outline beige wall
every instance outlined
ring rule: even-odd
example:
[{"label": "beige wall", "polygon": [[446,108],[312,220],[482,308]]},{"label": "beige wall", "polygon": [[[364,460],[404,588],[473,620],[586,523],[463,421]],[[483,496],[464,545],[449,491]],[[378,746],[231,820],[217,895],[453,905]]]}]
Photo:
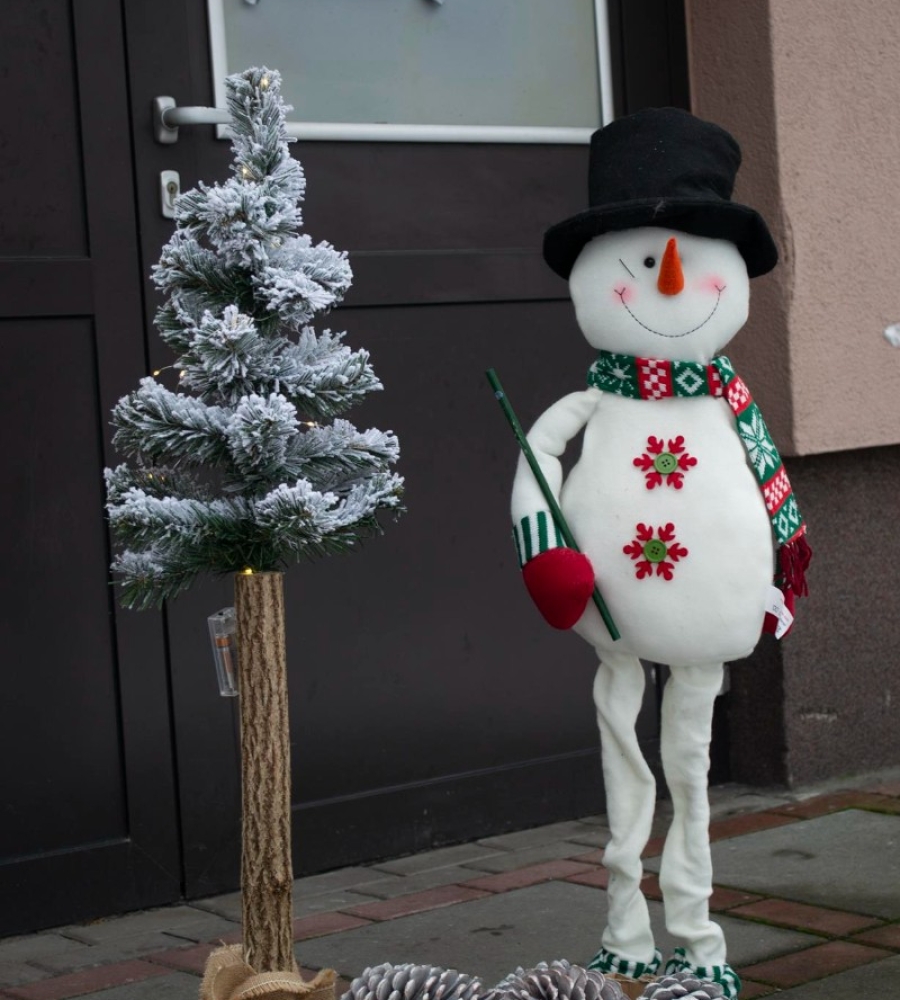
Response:
[{"label": "beige wall", "polygon": [[744,148],[744,163],[734,196],[763,212],[779,246],[783,261],[773,274],[753,282],[750,321],[729,352],[742,370],[785,454],[812,454],[900,442],[900,348],[891,347],[882,334],[886,325],[900,321],[900,2],[888,0],[686,0],[693,112],[729,128]]}]

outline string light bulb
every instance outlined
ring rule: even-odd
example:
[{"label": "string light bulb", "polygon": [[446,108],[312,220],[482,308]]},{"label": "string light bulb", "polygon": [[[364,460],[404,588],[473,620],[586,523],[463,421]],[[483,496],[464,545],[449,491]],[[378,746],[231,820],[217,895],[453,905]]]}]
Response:
[{"label": "string light bulb", "polygon": [[241,174],[244,179],[248,179],[252,176],[252,172],[247,165],[242,165],[241,170]]},{"label": "string light bulb", "polygon": [[241,571],[241,575],[245,575],[249,576],[254,574],[254,570],[250,567],[246,567]]},{"label": "string light bulb", "polygon": [[267,76],[263,76],[260,81],[260,90],[267,90],[269,86],[269,79]]}]

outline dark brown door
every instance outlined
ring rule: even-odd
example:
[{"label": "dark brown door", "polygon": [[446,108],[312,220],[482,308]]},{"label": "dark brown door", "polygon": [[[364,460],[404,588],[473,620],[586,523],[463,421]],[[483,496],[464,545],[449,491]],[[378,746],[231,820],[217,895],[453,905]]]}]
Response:
[{"label": "dark brown door", "polygon": [[169,726],[167,665],[161,617],[118,613],[108,581],[109,550],[103,510],[102,468],[112,460],[107,423],[110,406],[147,369],[121,14],[118,0],[6,0],[0,13],[0,62],[5,102],[0,140],[0,330],[3,362],[0,443],[3,457],[2,576],[0,583],[0,644],[4,665],[0,694],[0,935],[171,900],[180,893],[177,805]]},{"label": "dark brown door", "polygon": [[[358,553],[291,568],[287,585],[297,871],[306,872],[590,812],[603,806],[591,687],[595,661],[592,652],[574,637],[554,634],[542,624],[521,587],[508,525],[508,497],[517,449],[484,379],[484,369],[495,365],[526,424],[557,397],[581,386],[592,354],[575,327],[565,285],[545,268],[539,251],[543,229],[584,207],[587,150],[582,146],[306,142],[292,147],[308,174],[305,231],[350,252],[355,287],[328,325],[348,331],[348,343],[369,349],[386,391],[349,416],[359,424],[394,429],[401,439],[401,470],[407,478],[408,513]],[[186,889],[192,897],[234,885],[237,871],[239,798],[232,704],[215,696],[203,618],[231,601],[229,581],[208,581],[171,605],[168,614]],[[184,187],[225,178],[231,154],[209,126],[182,129],[177,145],[160,146],[152,138],[149,106],[156,95],[171,95],[181,106],[213,103],[205,6],[177,0],[125,0],[143,271],[148,272],[173,226],[159,215],[158,178],[162,170],[178,170]],[[631,110],[629,90],[640,103],[685,104],[681,4],[642,4],[642,19],[627,23],[617,2],[611,7],[621,110]],[[642,730],[650,753],[656,733],[655,700],[651,693]],[[171,361],[151,337],[154,365]],[[641,50],[621,40],[650,37]]]}]

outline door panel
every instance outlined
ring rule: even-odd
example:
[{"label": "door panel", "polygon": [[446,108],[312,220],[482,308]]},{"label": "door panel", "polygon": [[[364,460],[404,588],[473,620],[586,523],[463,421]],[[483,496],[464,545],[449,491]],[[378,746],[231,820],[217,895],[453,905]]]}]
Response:
[{"label": "door panel", "polygon": [[[83,204],[84,168],[80,153],[80,145],[76,55],[74,50],[72,14],[70,0],[42,0],[30,3],[11,0],[3,8],[3,76],[6,105],[0,143],[0,190],[19,195],[3,199],[4,210],[0,216],[0,246],[4,257],[85,256],[88,236]],[[25,139],[36,138],[44,155],[35,156],[35,147]]]},{"label": "door panel", "polygon": [[0,758],[3,762],[0,812],[0,936],[178,898],[180,885],[164,639],[160,614],[138,621],[116,612],[108,576],[109,546],[103,512],[102,468],[111,457],[107,417],[113,401],[146,369],[127,110],[123,97],[125,73],[118,3],[108,0],[87,5],[61,0],[12,0],[3,7],[2,57],[7,108],[0,221],[0,328],[4,362],[2,445],[6,468],[0,533],[7,563],[1,586],[0,637],[7,667],[0,704]]},{"label": "door panel", "polygon": [[[114,671],[108,669],[114,655],[107,577],[102,480],[83,473],[103,467],[97,408],[94,332],[90,318],[0,320],[5,362],[17,376],[3,399],[10,418],[0,425],[0,451],[13,458],[6,477],[8,538],[4,550],[7,562],[40,584],[39,597],[30,586],[10,586],[4,605],[2,648],[30,646],[15,680],[15,699],[5,700],[0,730],[8,732],[25,724],[20,747],[29,766],[9,768],[7,800],[16,803],[15,821],[0,824],[0,858],[61,850],[125,835],[122,759],[119,752],[118,709]],[[53,385],[53,393],[38,392],[35,387]],[[107,664],[106,670],[90,671],[91,664]]]}]

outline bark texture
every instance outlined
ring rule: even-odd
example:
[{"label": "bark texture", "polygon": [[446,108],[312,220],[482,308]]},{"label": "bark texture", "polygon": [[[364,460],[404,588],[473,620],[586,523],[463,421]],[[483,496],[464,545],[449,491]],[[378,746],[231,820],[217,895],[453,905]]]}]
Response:
[{"label": "bark texture", "polygon": [[241,731],[242,789],[242,859],[241,876],[244,961],[258,972],[296,969],[292,945],[292,892],[290,751],[282,573],[237,574],[235,580]]}]

